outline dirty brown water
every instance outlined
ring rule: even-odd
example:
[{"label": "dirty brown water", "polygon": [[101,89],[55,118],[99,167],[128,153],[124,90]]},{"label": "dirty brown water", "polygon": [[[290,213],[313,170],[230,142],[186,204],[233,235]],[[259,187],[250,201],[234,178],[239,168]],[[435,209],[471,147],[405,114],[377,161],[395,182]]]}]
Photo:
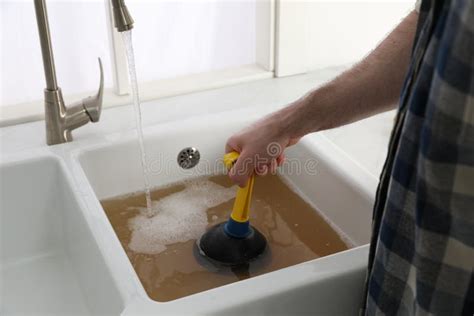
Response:
[{"label": "dirty brown water", "polygon": [[[294,192],[276,175],[256,178],[252,201],[250,221],[267,238],[268,244],[266,253],[245,267],[236,268],[216,267],[210,264],[199,255],[195,245],[196,239],[167,245],[166,250],[156,254],[135,253],[129,247],[132,232],[129,227],[129,220],[138,215],[137,207],[146,207],[144,194],[135,194],[100,201],[143,286],[151,299],[162,302],[169,301],[238,281],[346,250],[350,247],[343,239],[323,218],[317,211]],[[208,227],[227,220],[230,214],[234,199],[207,210]],[[184,189],[183,183],[151,191],[151,198],[156,201]],[[210,181],[226,187],[233,186],[226,175],[210,176]]]}]

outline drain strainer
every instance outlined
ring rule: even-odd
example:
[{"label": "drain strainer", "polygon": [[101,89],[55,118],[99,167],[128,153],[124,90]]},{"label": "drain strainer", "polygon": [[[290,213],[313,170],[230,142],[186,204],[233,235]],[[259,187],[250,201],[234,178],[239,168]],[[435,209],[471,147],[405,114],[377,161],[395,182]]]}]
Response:
[{"label": "drain strainer", "polygon": [[192,147],[188,147],[186,148],[185,148],[179,152],[177,157],[177,161],[180,167],[184,169],[189,169],[195,167],[199,162],[200,158],[200,154],[198,150],[196,148]]}]

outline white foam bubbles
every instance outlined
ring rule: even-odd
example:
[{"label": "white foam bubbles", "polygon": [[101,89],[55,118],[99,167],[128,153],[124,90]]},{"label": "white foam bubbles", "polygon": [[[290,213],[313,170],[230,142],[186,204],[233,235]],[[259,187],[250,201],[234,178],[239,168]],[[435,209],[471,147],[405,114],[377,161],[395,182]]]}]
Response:
[{"label": "white foam bubbles", "polygon": [[154,215],[149,218],[146,208],[140,208],[140,214],[129,220],[129,227],[132,232],[129,247],[132,251],[148,254],[156,254],[165,250],[167,245],[179,242],[185,242],[193,239],[197,239],[205,232],[208,221],[206,211],[211,208],[230,200],[235,197],[237,186],[227,188],[205,179],[198,179],[184,184],[186,189],[170,195],[157,201],[153,201],[152,207]]}]

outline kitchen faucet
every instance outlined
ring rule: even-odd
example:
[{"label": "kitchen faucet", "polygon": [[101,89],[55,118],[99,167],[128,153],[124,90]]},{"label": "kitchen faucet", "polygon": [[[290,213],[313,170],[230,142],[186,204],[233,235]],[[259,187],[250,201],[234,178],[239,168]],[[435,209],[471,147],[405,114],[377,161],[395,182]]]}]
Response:
[{"label": "kitchen faucet", "polygon": [[[52,145],[72,141],[72,130],[84,125],[89,122],[98,122],[101,114],[103,94],[103,85],[104,81],[102,64],[99,57],[100,79],[100,85],[97,94],[73,103],[67,107],[64,102],[62,92],[57,83],[54,59],[45,0],[34,0],[40,41],[46,82],[46,89],[44,90],[45,106],[46,141],[48,145]],[[133,28],[133,21],[123,0],[111,0],[113,9],[114,25],[119,32],[127,31]]]}]

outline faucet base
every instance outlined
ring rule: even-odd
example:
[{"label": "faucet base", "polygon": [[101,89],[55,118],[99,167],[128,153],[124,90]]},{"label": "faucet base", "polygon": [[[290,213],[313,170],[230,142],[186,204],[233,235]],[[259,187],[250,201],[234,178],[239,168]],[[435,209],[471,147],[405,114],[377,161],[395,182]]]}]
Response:
[{"label": "faucet base", "polygon": [[72,105],[66,109],[60,87],[56,90],[45,90],[45,110],[46,140],[48,145],[58,144],[72,141],[73,139],[71,131],[89,122],[90,118],[86,110],[83,105],[82,101]]},{"label": "faucet base", "polygon": [[62,94],[61,89],[53,90],[44,89],[45,103],[45,115],[46,137],[46,141],[48,145],[52,145],[67,142],[72,140],[72,136],[69,132],[70,139],[68,139],[62,127],[64,124],[66,111]]}]

